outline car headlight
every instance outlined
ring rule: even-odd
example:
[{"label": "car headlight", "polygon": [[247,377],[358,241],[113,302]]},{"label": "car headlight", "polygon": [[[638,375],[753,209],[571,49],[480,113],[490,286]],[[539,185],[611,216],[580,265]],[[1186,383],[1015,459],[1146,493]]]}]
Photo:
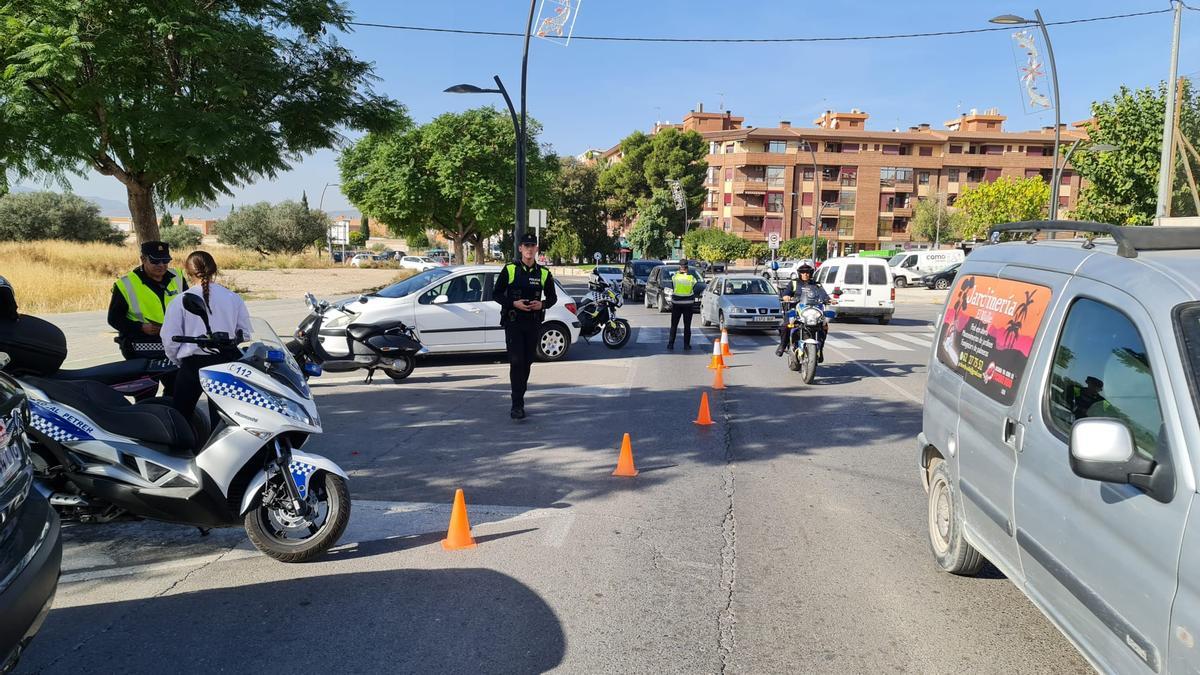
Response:
[{"label": "car headlight", "polygon": [[347,326],[353,321],[359,317],[360,313],[349,313],[339,312],[337,316],[334,317],[323,325],[324,327],[331,328],[343,328]]}]

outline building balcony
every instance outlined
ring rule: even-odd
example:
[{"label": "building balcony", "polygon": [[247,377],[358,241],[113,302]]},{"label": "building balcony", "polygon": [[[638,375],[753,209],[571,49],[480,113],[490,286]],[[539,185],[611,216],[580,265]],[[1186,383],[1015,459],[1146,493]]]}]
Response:
[{"label": "building balcony", "polygon": [[733,190],[735,194],[761,194],[767,192],[767,184],[765,179],[735,179],[733,186]]},{"label": "building balcony", "polygon": [[895,207],[892,212],[894,216],[901,217],[911,217],[913,214],[913,208],[910,204],[902,207],[900,206]]},{"label": "building balcony", "polygon": [[831,216],[836,217],[841,215],[841,206],[836,202],[823,202],[821,206],[821,216]]},{"label": "building balcony", "polygon": [[732,216],[737,217],[756,217],[760,218],[766,216],[766,211],[765,206],[760,206],[745,205],[741,206],[732,206]]},{"label": "building balcony", "polygon": [[897,181],[893,184],[897,192],[912,192],[914,188],[914,184],[912,180],[906,181]]}]

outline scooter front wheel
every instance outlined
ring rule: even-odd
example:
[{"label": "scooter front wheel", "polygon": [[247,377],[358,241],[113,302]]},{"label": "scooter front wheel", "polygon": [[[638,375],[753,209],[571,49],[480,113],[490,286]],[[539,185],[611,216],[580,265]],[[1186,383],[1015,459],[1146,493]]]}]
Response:
[{"label": "scooter front wheel", "polygon": [[335,545],[344,532],[350,516],[351,502],[345,479],[323,470],[310,478],[308,498],[309,516],[303,516],[292,513],[277,501],[268,503],[261,500],[245,515],[244,525],[251,542],[263,553],[282,562],[306,562],[323,554]]}]

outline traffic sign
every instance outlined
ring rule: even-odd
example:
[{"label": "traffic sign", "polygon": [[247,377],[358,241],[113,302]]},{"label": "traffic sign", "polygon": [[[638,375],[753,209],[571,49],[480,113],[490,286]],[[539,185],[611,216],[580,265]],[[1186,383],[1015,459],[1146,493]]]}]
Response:
[{"label": "traffic sign", "polygon": [[594,260],[598,263],[601,261],[602,257],[601,253],[596,251],[593,255]]},{"label": "traffic sign", "polygon": [[768,248],[772,250],[777,250],[780,246],[780,237],[779,233],[775,232],[768,233]]}]

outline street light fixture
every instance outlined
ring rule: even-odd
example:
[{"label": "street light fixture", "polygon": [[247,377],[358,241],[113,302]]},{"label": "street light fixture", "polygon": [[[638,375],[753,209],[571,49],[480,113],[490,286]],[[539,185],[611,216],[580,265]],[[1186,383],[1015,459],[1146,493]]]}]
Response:
[{"label": "street light fixture", "polygon": [[[323,212],[323,201],[325,194],[327,188],[331,186],[340,186],[340,183],[326,183],[323,187],[319,201],[318,211]],[[328,226],[327,227],[327,245],[331,260],[333,259],[332,242],[332,238],[331,238]]]},{"label": "street light fixture", "polygon": [[[1011,14],[1000,15],[990,19],[991,23],[1003,25],[1037,25],[1040,29],[1045,43],[1050,67],[1053,91],[1055,119],[1054,134],[1054,163],[1052,176],[1058,177],[1060,169],[1059,155],[1061,124],[1061,103],[1059,95],[1059,85],[1053,49],[1046,25],[1039,10],[1034,11],[1035,19],[1030,19]],[[1051,202],[1049,208],[1049,217],[1052,221],[1057,219],[1059,188],[1059,181],[1055,179],[1051,187]]]}]

